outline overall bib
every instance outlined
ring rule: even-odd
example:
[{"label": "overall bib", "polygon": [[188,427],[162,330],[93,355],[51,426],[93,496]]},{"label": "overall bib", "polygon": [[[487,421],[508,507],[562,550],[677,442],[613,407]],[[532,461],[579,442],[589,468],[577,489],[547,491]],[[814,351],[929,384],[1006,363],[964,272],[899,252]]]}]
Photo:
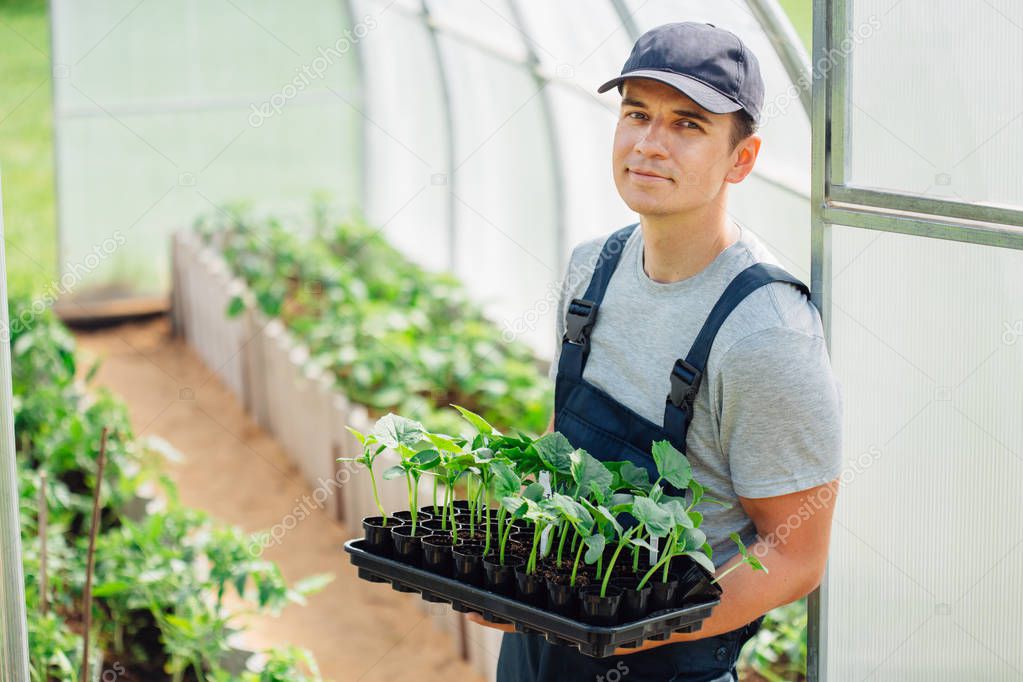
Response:
[{"label": "overall bib", "polygon": [[[776,281],[791,283],[809,297],[808,287],[777,266],[758,262],[734,277],[711,311],[686,357],[676,360],[670,374],[670,394],[666,397],[663,425],[654,424],[582,378],[590,349],[589,336],[595,322],[598,309],[625,245],[637,225],[630,225],[612,234],[604,244],[583,299],[573,299],[569,305],[556,382],[555,403],[555,429],[565,435],[574,447],[585,449],[596,458],[607,461],[627,459],[649,471],[651,480],[657,479],[656,468],[650,452],[653,441],[668,440],[683,454],[695,399],[717,331],[734,308],[749,294],[764,285]],[[674,643],[632,654],[599,659],[585,656],[572,647],[549,644],[541,635],[506,633],[503,638],[497,676],[499,682],[613,682],[620,679],[635,682],[677,680],[691,682],[726,682],[736,679],[734,666],[743,644],[759,630],[762,617],[732,632],[689,642]],[[681,494],[667,486],[668,494]]]}]

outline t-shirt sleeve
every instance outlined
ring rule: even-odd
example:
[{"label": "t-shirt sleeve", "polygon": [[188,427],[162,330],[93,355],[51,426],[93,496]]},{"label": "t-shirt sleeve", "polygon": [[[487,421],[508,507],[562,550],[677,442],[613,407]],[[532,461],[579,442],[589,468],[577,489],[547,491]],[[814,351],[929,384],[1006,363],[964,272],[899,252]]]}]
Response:
[{"label": "t-shirt sleeve", "polygon": [[840,387],[833,374],[825,341],[822,337],[786,327],[775,327],[756,332],[733,345],[721,359],[717,385],[717,404],[719,408],[720,443],[729,465],[735,492],[742,497],[759,498],[789,494],[829,482],[839,475],[842,463],[841,440],[842,399]]},{"label": "t-shirt sleeve", "polygon": [[557,306],[553,311],[555,319],[554,324],[555,331],[554,342],[554,350],[551,363],[548,374],[550,381],[555,382],[559,363],[562,341],[565,331],[566,289],[568,280],[565,278],[560,289],[560,293]]}]

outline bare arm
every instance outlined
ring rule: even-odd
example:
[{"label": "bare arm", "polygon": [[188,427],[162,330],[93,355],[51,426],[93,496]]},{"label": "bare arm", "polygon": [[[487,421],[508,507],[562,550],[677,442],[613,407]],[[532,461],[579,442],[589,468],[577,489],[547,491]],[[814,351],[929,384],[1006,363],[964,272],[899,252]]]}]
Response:
[{"label": "bare arm", "polygon": [[[821,582],[827,558],[834,504],[838,479],[827,484],[787,495],[757,499],[740,497],[740,503],[757,528],[759,539],[748,548],[767,568],[769,573],[754,570],[748,566],[737,568],[720,581],[723,593],[721,602],[698,632],[672,635],[668,640],[648,643],[638,648],[617,650],[616,654],[626,654],[670,643],[694,640],[721,634],[741,627],[774,608],[796,600],[812,591]],[[718,570],[719,575],[742,560],[737,556]]]}]

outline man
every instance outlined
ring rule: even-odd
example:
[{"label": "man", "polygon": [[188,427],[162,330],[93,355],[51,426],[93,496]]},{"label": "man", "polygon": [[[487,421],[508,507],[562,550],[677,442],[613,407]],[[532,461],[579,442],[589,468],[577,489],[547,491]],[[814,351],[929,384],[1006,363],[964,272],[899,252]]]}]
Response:
[{"label": "man", "polygon": [[722,579],[723,600],[700,630],[601,659],[588,658],[572,648],[550,644],[536,635],[505,634],[498,667],[498,680],[559,681],[612,679],[706,682],[736,680],[735,663],[742,646],[757,630],[765,612],[804,596],[819,584],[825,565],[841,452],[841,396],[832,373],[818,313],[803,285],[785,272],[754,235],[728,217],[728,184],[741,182],[753,169],[762,141],[755,133],[765,92],[757,59],[736,35],[708,24],[687,22],[657,27],[639,38],[620,76],[601,86],[599,93],[617,85],[622,97],[611,162],[616,186],[625,203],[640,216],[639,224],[575,247],[564,286],[558,324],[559,355],[551,371],[557,383],[553,427],[600,459],[644,458],[649,466],[651,440],[669,439],[687,454],[695,477],[712,496],[731,506],[700,505],[719,575],[740,560],[728,533],[737,532],[770,573],[741,566]]}]

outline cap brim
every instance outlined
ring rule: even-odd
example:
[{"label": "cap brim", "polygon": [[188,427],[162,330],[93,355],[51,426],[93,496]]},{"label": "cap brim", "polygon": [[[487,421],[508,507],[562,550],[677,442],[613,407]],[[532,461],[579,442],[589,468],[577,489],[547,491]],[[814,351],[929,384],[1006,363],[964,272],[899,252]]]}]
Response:
[{"label": "cap brim", "polygon": [[626,80],[632,78],[642,78],[662,82],[674,88],[692,99],[698,104],[710,112],[723,114],[741,110],[743,106],[704,83],[688,76],[663,71],[647,69],[642,69],[625,73],[605,83],[598,88],[597,93],[603,93],[614,87],[619,86]]}]

